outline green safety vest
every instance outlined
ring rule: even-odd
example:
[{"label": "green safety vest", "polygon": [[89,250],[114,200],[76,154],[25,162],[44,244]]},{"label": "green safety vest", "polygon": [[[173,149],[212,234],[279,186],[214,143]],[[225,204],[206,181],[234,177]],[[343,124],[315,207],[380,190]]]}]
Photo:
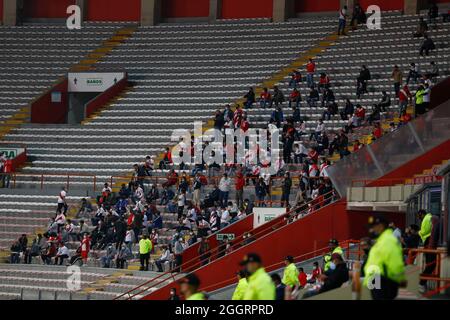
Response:
[{"label": "green safety vest", "polygon": [[232,299],[233,300],[243,300],[244,298],[244,296],[248,286],[248,282],[246,278],[241,278],[243,279],[240,279],[236,288],[233,294]]},{"label": "green safety vest", "polygon": [[299,281],[298,276],[299,276],[299,272],[295,264],[291,263],[285,268],[283,276],[282,283],[288,286],[295,287],[293,286],[299,285]]},{"label": "green safety vest", "polygon": [[416,93],[415,97],[416,99],[416,104],[423,104],[424,100],[424,97],[423,99],[425,92],[425,90],[418,90]]},{"label": "green safety vest", "polygon": [[200,292],[196,293],[192,295],[188,298],[185,300],[206,300],[204,294]]},{"label": "green safety vest", "polygon": [[152,244],[151,240],[147,239],[141,239],[139,243],[139,250],[140,254],[145,254],[149,253],[152,249]]},{"label": "green safety vest", "polygon": [[275,300],[275,286],[270,276],[265,272],[264,268],[260,268],[248,278],[248,286],[245,292],[243,300]]},{"label": "green safety vest", "polygon": [[324,271],[325,271],[329,270],[331,262],[331,258],[332,254],[336,253],[340,254],[343,259],[344,257],[344,253],[341,247],[339,246],[335,248],[331,253],[324,256],[325,263],[324,267]]},{"label": "green safety vest", "polygon": [[419,236],[421,237],[423,243],[430,237],[432,228],[432,223],[431,218],[432,220],[432,215],[431,213],[427,213],[423,219],[421,224],[421,228],[419,232]]},{"label": "green safety vest", "polygon": [[369,253],[364,269],[365,278],[364,281],[364,285],[367,285],[369,279],[373,279],[377,274],[398,283],[406,279],[405,272],[405,268],[402,249],[401,245],[397,238],[393,234],[393,229],[386,229],[378,238]]}]

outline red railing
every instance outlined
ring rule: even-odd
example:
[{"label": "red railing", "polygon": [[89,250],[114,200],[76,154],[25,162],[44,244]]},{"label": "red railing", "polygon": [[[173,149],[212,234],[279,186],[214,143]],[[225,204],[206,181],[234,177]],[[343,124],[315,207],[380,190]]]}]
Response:
[{"label": "red railing", "polygon": [[[322,247],[324,248],[317,249],[313,251],[293,257],[294,263],[298,263],[307,260],[327,254],[329,251],[329,247]],[[350,254],[355,252],[359,253],[359,248],[356,250],[352,250],[354,245],[358,245],[359,246],[360,242],[359,240],[346,240],[340,242],[340,246],[345,252],[348,261]],[[208,286],[202,288],[202,291],[207,291],[212,288],[216,288],[219,285],[223,287],[234,284],[236,281],[236,277],[233,277],[215,284]],[[281,261],[264,267],[266,271],[270,272],[278,269],[283,267],[285,262]],[[359,261],[360,257],[359,255],[358,259]]]},{"label": "red railing", "polygon": [[0,176],[5,176],[5,175],[10,177],[10,188],[15,188],[20,182],[20,178],[27,178],[38,179],[34,182],[38,182],[42,191],[48,181],[49,183],[50,178],[62,178],[65,182],[59,181],[52,184],[57,185],[60,187],[60,184],[64,183],[64,185],[68,190],[74,178],[91,178],[88,180],[92,181],[92,189],[95,193],[97,189],[97,176],[93,175],[75,174],[66,174],[68,175],[60,174],[35,174],[17,173],[13,172],[11,173],[0,173]]},{"label": "red railing", "polygon": [[[293,218],[295,218],[314,212],[308,212],[311,208],[301,211],[302,206],[294,209],[253,230],[250,236],[250,240],[242,235],[236,238],[231,246],[231,250],[234,251],[266,235],[275,231],[291,222]],[[181,265],[150,280],[125,293],[121,294],[115,298],[116,300],[126,296],[128,300],[151,289],[155,288],[166,281],[168,277],[172,277],[186,266],[188,266],[191,271],[203,266],[199,255]],[[335,193],[331,192],[330,193],[322,196],[322,199],[316,199],[304,205],[308,208],[311,203],[318,210],[317,206],[321,207],[333,203]],[[226,255],[226,250],[227,249],[220,251],[219,247],[209,250],[208,264],[215,259]]]}]

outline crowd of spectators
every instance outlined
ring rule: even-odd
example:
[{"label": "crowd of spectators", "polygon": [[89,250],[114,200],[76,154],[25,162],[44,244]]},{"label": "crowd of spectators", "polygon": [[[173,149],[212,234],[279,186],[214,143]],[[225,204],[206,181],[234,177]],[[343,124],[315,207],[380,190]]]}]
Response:
[{"label": "crowd of spectators", "polygon": [[[398,106],[399,123],[390,122],[389,132],[411,120],[406,107],[414,101],[416,116],[428,111],[431,88],[440,72],[436,62],[431,62],[429,71],[421,73],[418,62],[411,62],[406,81],[403,81],[403,71],[395,64],[391,76],[395,94],[392,98],[386,90],[380,90],[380,101],[372,106],[371,110],[357,102],[362,96],[368,93],[372,75],[368,65],[362,65],[356,80],[356,102],[347,97],[342,107],[337,104],[331,75],[317,71],[318,67],[313,59],[309,59],[304,71],[292,70],[288,84],[290,93],[286,94],[277,86],[262,89],[258,97],[254,88],[250,88],[244,96],[245,102],[232,108],[229,104],[222,110],[217,110],[214,116],[214,128],[223,131],[230,129],[241,129],[245,132],[252,126],[246,110],[253,108],[273,108],[266,127],[282,129],[283,157],[277,165],[278,172],[272,176],[263,173],[264,164],[260,163],[227,164],[222,166],[214,162],[191,165],[186,163],[174,166],[171,151],[167,148],[157,168],[170,171],[160,185],[152,178],[155,167],[153,159],[149,156],[141,163],[135,164],[132,180],[128,184],[123,184],[116,194],[107,182],[97,200],[97,211],[87,199],[83,199],[75,220],[67,218],[68,206],[66,200],[67,191],[63,188],[58,196],[56,216],[50,220],[47,232],[34,240],[30,248],[19,239],[11,249],[11,261],[17,262],[19,257],[23,255],[26,263],[30,261],[30,256],[40,256],[43,263],[61,264],[70,257],[66,242],[79,242],[78,248],[70,260],[87,262],[91,250],[106,250],[106,254],[101,260],[102,266],[111,267],[115,261],[117,267],[124,267],[127,260],[133,258],[133,245],[145,240],[146,251],[140,250],[141,268],[148,269],[150,254],[155,253],[161,229],[169,227],[175,230],[174,236],[161,249],[162,255],[154,263],[160,272],[164,263],[174,261],[175,268],[181,266],[182,252],[190,245],[252,213],[254,206],[274,205],[272,190],[276,187],[281,188],[281,198],[278,203],[281,207],[297,208],[297,212],[311,212],[332,200],[333,189],[326,170],[331,164],[330,159],[337,153],[341,159],[353,151],[358,151],[364,144],[357,139],[351,140],[350,136],[360,127],[371,127],[371,140],[380,139],[384,133],[382,121],[395,115],[389,111],[394,104]],[[415,37],[423,37],[423,42],[420,46],[420,54],[431,55],[435,46],[428,33],[428,24],[421,17]],[[302,115],[307,108],[322,108],[322,115],[311,134],[306,135],[306,123],[310,118]],[[327,129],[326,121],[334,118],[348,121],[340,131]],[[161,205],[166,212],[175,216],[175,224],[164,223],[160,209]],[[362,11],[355,8],[351,26],[364,22]],[[347,15],[345,8],[340,11],[340,33],[344,33]],[[305,85],[309,88],[309,96],[302,97],[299,88]],[[292,116],[285,117],[283,110],[286,104],[292,111]],[[195,141],[193,137],[190,148],[180,152],[194,152]],[[413,81],[418,88],[414,93],[409,86]],[[254,188],[254,196],[243,191]],[[430,22],[436,17],[430,9]],[[295,215],[286,219],[293,221],[299,216]],[[231,189],[235,195],[234,199],[229,198]],[[0,166],[4,170],[6,162],[2,160]],[[294,202],[290,196],[295,193]]]}]

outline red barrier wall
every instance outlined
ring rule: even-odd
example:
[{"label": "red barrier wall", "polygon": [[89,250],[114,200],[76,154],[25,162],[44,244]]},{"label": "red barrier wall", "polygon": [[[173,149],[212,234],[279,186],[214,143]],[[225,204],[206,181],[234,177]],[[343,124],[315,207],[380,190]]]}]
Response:
[{"label": "red barrier wall", "polygon": [[271,18],[273,9],[273,0],[244,0],[246,1],[238,0],[222,0],[222,19],[249,18]]},{"label": "red barrier wall", "polygon": [[0,0],[0,22],[3,21],[3,0]]},{"label": "red barrier wall", "polygon": [[[260,254],[266,266],[281,262],[286,255],[298,256],[325,247],[331,237],[343,240],[354,238],[358,239],[367,234],[367,213],[361,212],[346,212],[346,202],[341,200],[297,221],[271,233],[221,258],[214,261],[209,265],[196,271],[202,282],[201,287],[211,291],[228,285],[234,282],[235,272],[239,270],[239,263],[245,254],[253,252]],[[167,299],[171,287],[176,287],[176,284],[172,283],[145,297],[145,299]]]},{"label": "red barrier wall", "polygon": [[[430,168],[442,161],[450,159],[450,139],[438,146],[432,149],[426,153],[403,165],[391,172],[380,178],[384,180],[393,179],[397,179],[393,183],[398,185],[398,179],[412,178],[416,174],[420,174],[425,170]],[[376,186],[391,185],[392,183],[384,181],[374,182],[367,185],[371,186]]]},{"label": "red barrier wall", "polygon": [[114,97],[118,95],[119,93],[125,89],[128,83],[128,79],[126,74],[125,78],[120,81],[115,85],[99,95],[87,103],[86,108],[86,112],[85,116],[88,117],[93,113],[103,106]]},{"label": "red barrier wall", "polygon": [[188,0],[164,0],[162,6],[162,14],[163,18],[176,18],[199,17],[209,17],[209,0],[194,0],[196,1]]},{"label": "red barrier wall", "polygon": [[315,12],[334,11],[338,11],[340,8],[340,0],[317,0],[313,1],[305,0],[296,0],[295,3],[295,10],[297,13],[302,12]]},{"label": "red barrier wall", "polygon": [[395,10],[402,10],[404,7],[404,0],[359,0],[359,2],[361,6],[365,11],[369,5],[378,5],[382,11]]},{"label": "red barrier wall", "polygon": [[432,88],[431,93],[431,97],[430,108],[434,108],[440,105],[450,99],[450,93],[448,89],[449,87],[450,89],[450,77],[449,77],[444,80],[440,82]]},{"label": "red barrier wall", "polygon": [[121,0],[89,0],[87,6],[87,20],[92,21],[140,21],[141,7],[141,0],[129,0],[125,1]]},{"label": "red barrier wall", "polygon": [[[33,102],[31,104],[31,123],[52,123],[57,124],[66,123],[66,117],[68,110],[68,95],[67,91],[68,83],[67,79],[64,79],[63,81],[57,84],[48,91],[43,95]],[[51,103],[51,94],[53,91],[57,91],[61,92],[62,98],[60,103]]]},{"label": "red barrier wall", "polygon": [[64,18],[68,16],[66,12],[68,6],[75,4],[75,0],[24,0],[24,16],[28,18]]},{"label": "red barrier wall", "polygon": [[[253,229],[253,215],[248,215],[243,219],[225,228],[221,229],[219,233],[228,234],[235,234],[236,238],[240,236],[244,233]],[[183,253],[183,260],[186,264],[184,268],[189,271],[193,267],[195,268],[198,261],[198,255],[199,241],[193,245],[186,249]],[[220,243],[216,239],[216,233],[208,237],[209,244],[211,249],[212,250],[216,249]]]}]

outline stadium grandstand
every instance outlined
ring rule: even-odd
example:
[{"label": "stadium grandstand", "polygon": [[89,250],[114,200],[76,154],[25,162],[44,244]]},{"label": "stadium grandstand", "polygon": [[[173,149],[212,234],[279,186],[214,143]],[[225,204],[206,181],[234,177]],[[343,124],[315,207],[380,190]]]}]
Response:
[{"label": "stadium grandstand", "polygon": [[0,300],[427,300],[450,299],[450,260],[447,256],[450,232],[450,1],[446,0],[121,0],[0,0]]}]

